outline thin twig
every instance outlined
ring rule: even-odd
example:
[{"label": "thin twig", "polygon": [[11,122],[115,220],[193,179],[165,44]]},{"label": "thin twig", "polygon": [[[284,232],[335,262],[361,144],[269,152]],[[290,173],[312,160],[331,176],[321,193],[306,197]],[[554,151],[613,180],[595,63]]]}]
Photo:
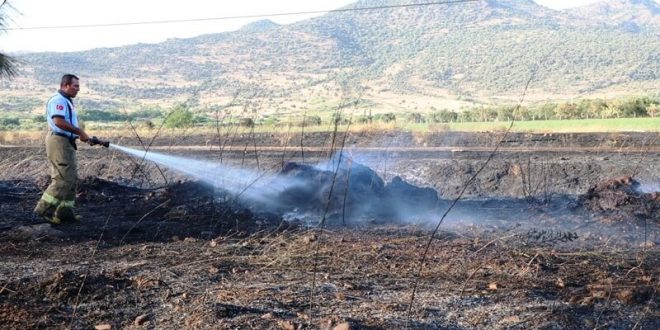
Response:
[{"label": "thin twig", "polygon": [[440,219],[429,239],[425,247],[415,275],[415,279],[413,283],[413,288],[407,314],[407,323],[406,328],[408,328],[412,320],[412,308],[414,304],[416,291],[418,286],[418,280],[421,275],[427,255],[436,234],[449,213],[461,198],[469,186],[475,181],[477,177],[486,167],[498,152],[500,147],[510,132],[515,122],[515,114],[522,104],[530,84],[534,77],[535,70],[526,83],[524,90],[516,108],[514,111],[514,115],[506,131],[496,145],[494,149],[486,160],[482,165],[464,185],[459,194],[452,202]]},{"label": "thin twig", "polygon": [[0,289],[0,294],[1,294],[5,291],[7,291],[13,293],[17,293],[17,292],[7,288],[7,287],[9,284],[9,282],[7,283],[1,288]]},{"label": "thin twig", "polygon": [[487,260],[479,264],[479,265],[468,277],[463,283],[462,288],[461,286],[460,296],[463,296],[464,292],[468,282],[472,279],[477,272],[482,269],[484,265],[492,261],[496,257],[492,257]]},{"label": "thin twig", "polygon": [[[143,149],[147,150],[146,149],[144,143],[141,138],[139,134],[131,121],[129,120],[128,122],[131,128],[131,129],[135,135]],[[167,185],[168,183],[167,177],[165,175],[162,170],[157,163],[154,163],[154,164],[161,175],[163,179],[165,184]]]},{"label": "thin twig", "polygon": [[[320,229],[320,233],[315,246],[314,260],[311,292],[310,293],[309,320],[309,325],[313,324],[313,318],[314,302],[316,286],[316,277],[318,269],[319,259],[319,252],[322,239],[322,232],[325,226],[327,214],[328,214],[333,192],[335,186],[336,180],[341,164],[344,149],[347,136],[348,136],[351,122],[349,121],[347,128],[344,134],[340,148],[336,167],[335,167],[328,195],[326,203],[319,227]],[[340,121],[341,111],[343,107],[343,99],[336,112],[335,120],[335,124],[333,132],[331,148],[331,157],[332,157],[337,135],[338,127]],[[360,92],[354,105],[357,106],[361,98],[364,91],[364,87]]]}]

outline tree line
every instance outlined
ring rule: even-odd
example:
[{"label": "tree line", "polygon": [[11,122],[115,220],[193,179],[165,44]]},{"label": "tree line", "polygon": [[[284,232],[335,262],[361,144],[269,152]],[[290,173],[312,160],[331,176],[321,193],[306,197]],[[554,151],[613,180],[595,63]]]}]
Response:
[{"label": "tree line", "polygon": [[[432,108],[424,112],[389,112],[372,114],[372,103],[367,107],[361,106],[363,113],[358,115],[326,111],[318,114],[310,114],[281,118],[275,114],[249,117],[233,116],[231,120],[222,121],[222,125],[232,125],[251,126],[255,125],[270,126],[314,126],[339,124],[404,123],[413,123],[417,124],[430,123],[489,122],[550,120],[604,119],[619,118],[654,118],[660,115],[660,98],[644,96],[610,100],[598,99],[585,99],[576,101],[552,102],[529,106],[504,105],[487,107],[483,106],[466,108],[458,111]],[[83,122],[112,123],[131,121],[141,123],[148,127],[155,127],[156,123],[161,123],[168,128],[180,128],[218,124],[215,112],[211,113],[187,104],[179,104],[169,108],[150,106],[127,112],[94,110],[83,106],[79,110],[79,117]],[[46,121],[43,115],[29,114],[17,115],[10,113],[0,114],[0,130],[41,128]]]},{"label": "tree line", "polygon": [[654,117],[660,115],[660,99],[648,97],[631,97],[631,98],[607,100],[601,99],[587,99],[576,101],[561,102],[557,103],[551,102],[540,105],[526,106],[507,105],[492,107],[473,107],[457,112],[445,109],[433,111],[427,116],[426,121],[439,123],[462,122],[489,122],[519,120],[524,121],[534,120],[595,119]]}]

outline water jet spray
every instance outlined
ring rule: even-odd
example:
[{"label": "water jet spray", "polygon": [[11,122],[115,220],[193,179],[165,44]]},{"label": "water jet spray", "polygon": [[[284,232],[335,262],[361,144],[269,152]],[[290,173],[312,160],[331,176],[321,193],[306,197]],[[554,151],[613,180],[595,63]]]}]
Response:
[{"label": "water jet spray", "polygon": [[224,190],[234,195],[271,205],[275,203],[276,197],[280,192],[290,186],[303,183],[293,179],[283,180],[277,175],[253,170],[233,167],[211,161],[182,157],[147,151],[143,151],[112,144],[108,146],[133,156],[151,161],[200,180],[205,183]]}]

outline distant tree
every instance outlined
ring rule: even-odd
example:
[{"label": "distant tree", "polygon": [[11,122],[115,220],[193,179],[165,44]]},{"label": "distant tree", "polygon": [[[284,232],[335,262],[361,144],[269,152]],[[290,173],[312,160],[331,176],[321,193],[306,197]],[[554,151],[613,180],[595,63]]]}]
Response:
[{"label": "distant tree", "polygon": [[575,119],[579,117],[579,110],[576,104],[572,103],[560,103],[555,109],[555,114],[558,119]]},{"label": "distant tree", "polygon": [[476,115],[472,115],[475,120],[475,121],[486,122],[493,121],[497,119],[498,117],[498,113],[497,109],[491,108],[480,107],[480,108],[475,109]]},{"label": "distant tree", "polygon": [[622,114],[622,111],[621,102],[617,100],[607,102],[607,106],[603,110],[602,112],[603,118],[620,118]]},{"label": "distant tree", "polygon": [[241,118],[239,121],[239,125],[245,127],[253,127],[255,124],[253,119],[248,117],[246,118]]},{"label": "distant tree", "polygon": [[380,120],[386,123],[393,122],[397,121],[396,120],[396,116],[394,113],[388,112],[390,113],[384,113],[380,118]]},{"label": "distant tree", "polygon": [[502,106],[497,109],[497,120],[500,121],[512,121],[514,118],[514,113],[515,107],[507,106]]},{"label": "distant tree", "polygon": [[6,130],[14,129],[20,126],[20,122],[19,118],[13,117],[0,117],[0,130],[8,129]]},{"label": "distant tree", "polygon": [[647,116],[647,106],[650,102],[650,100],[643,98],[635,98],[626,100],[621,103],[621,112],[624,117],[642,117]]},{"label": "distant tree", "polygon": [[555,111],[557,104],[551,103],[545,103],[538,111],[538,116],[540,119],[547,120],[554,119]]},{"label": "distant tree", "polygon": [[[0,53],[0,78],[4,77],[11,78],[16,75],[16,69],[17,61],[13,58],[5,54]],[[1,0],[0,7],[0,32],[6,31],[5,30],[7,15],[8,5],[7,0]]]},{"label": "distant tree", "polygon": [[478,121],[478,119],[476,111],[472,111],[468,109],[465,109],[458,114],[458,121],[461,122],[473,122]]},{"label": "distant tree", "polygon": [[44,115],[34,115],[30,117],[30,118],[32,122],[37,124],[44,123],[47,121]]},{"label": "distant tree", "polygon": [[458,113],[451,111],[447,109],[442,109],[442,110],[431,113],[431,121],[435,123],[447,123],[456,121],[458,118]]},{"label": "distant tree", "polygon": [[334,112],[331,117],[331,123],[333,123],[333,125],[345,125],[350,123],[350,120],[339,113],[338,112]]},{"label": "distant tree", "polygon": [[357,117],[356,118],[356,122],[359,124],[367,124],[371,122],[371,117],[366,115],[361,115]]},{"label": "distant tree", "polygon": [[191,127],[194,123],[193,119],[193,115],[185,105],[181,104],[174,107],[164,123],[165,127],[172,128],[184,128]]},{"label": "distant tree", "polygon": [[415,123],[417,124],[425,122],[425,120],[421,113],[416,112],[406,113],[406,121],[411,123]]},{"label": "distant tree", "polygon": [[132,120],[145,119],[154,119],[162,117],[163,109],[159,106],[144,106],[137,110],[130,113],[128,118]]},{"label": "distant tree", "polygon": [[651,104],[647,109],[647,114],[653,118],[659,114],[660,114],[660,105],[658,104]]},{"label": "distant tree", "polygon": [[601,99],[596,99],[594,100],[585,100],[581,102],[578,106],[583,117],[587,119],[592,118],[598,118],[602,116],[602,112],[607,106],[607,102]]},{"label": "distant tree", "polygon": [[303,123],[306,126],[317,126],[322,124],[322,120],[320,116],[316,115],[308,115],[310,116],[306,116]]}]

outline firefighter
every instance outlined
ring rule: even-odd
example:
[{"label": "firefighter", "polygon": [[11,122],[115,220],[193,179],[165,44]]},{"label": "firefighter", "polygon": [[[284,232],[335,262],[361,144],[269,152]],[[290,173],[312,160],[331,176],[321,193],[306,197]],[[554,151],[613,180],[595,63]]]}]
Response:
[{"label": "firefighter", "polygon": [[76,215],[73,210],[74,206],[77,180],[76,139],[87,142],[89,137],[84,130],[79,127],[76,111],[73,101],[80,89],[79,78],[71,74],[64,74],[61,79],[60,88],[54,96],[49,99],[46,106],[46,115],[49,128],[45,141],[47,157],[51,167],[51,182],[38,202],[34,212],[52,224],[59,224],[63,222],[79,221],[80,217]]}]

